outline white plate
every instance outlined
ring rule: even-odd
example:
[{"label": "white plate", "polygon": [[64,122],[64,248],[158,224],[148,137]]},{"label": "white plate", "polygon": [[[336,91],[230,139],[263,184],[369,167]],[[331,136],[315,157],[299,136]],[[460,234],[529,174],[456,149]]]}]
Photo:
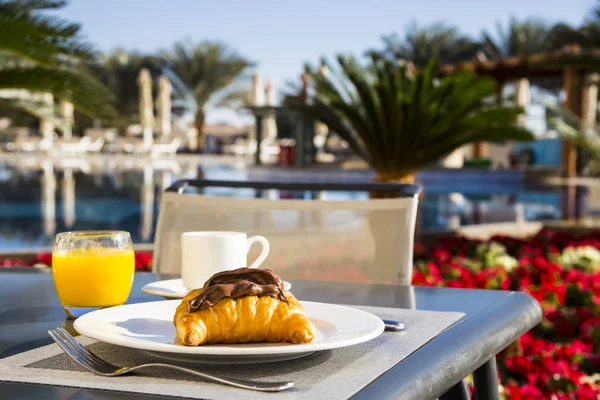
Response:
[{"label": "white plate", "polygon": [[[189,293],[190,290],[186,288],[183,284],[182,279],[173,279],[167,280],[157,281],[146,285],[142,287],[142,291],[148,294],[173,299],[182,298]],[[292,284],[284,280],[284,289],[290,291]]]},{"label": "white plate", "polygon": [[218,344],[189,347],[175,344],[175,328],[172,321],[176,308],[181,302],[177,300],[161,301],[126,305],[98,310],[79,317],[74,323],[74,328],[81,334],[103,342],[146,351],[164,358],[176,359],[192,362],[229,363],[257,363],[279,361],[303,357],[317,351],[333,349],[358,344],[372,339],[380,335],[384,329],[384,324],[380,318],[364,311],[342,306],[324,303],[302,302],[306,310],[308,316],[318,329],[314,341],[306,344],[273,343],[231,344]]}]

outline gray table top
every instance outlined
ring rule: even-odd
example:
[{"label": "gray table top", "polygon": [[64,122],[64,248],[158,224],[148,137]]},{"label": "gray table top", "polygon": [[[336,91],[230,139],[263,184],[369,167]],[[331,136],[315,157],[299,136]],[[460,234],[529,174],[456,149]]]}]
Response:
[{"label": "gray table top", "polygon": [[[354,284],[306,281],[293,281],[293,292],[298,298],[332,303],[464,312],[465,317],[375,380],[354,397],[362,399],[383,398],[424,399],[437,397],[488,360],[541,320],[541,309],[534,299],[523,293],[516,292],[380,285]],[[0,359],[5,357],[52,343],[46,331],[65,324],[66,316],[58,300],[50,271],[31,269],[0,269]],[[81,399],[142,399],[155,397],[84,389],[13,383],[0,383],[0,398]],[[158,298],[140,292],[142,286],[155,280],[171,278],[148,273],[136,273],[129,303],[154,301]]]}]

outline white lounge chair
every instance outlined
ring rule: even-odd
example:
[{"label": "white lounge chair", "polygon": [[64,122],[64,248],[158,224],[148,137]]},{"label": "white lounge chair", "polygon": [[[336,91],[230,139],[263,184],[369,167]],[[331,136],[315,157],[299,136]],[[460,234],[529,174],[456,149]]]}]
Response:
[{"label": "white lounge chair", "polygon": [[157,143],[152,145],[151,149],[151,153],[153,156],[160,155],[174,155],[177,151],[181,144],[181,138],[173,138],[170,142],[166,143]]},{"label": "white lounge chair", "polygon": [[53,144],[52,140],[36,137],[27,137],[19,139],[15,143],[14,150],[24,152],[31,153],[36,152],[47,151],[51,149]]},{"label": "white lounge chair", "polygon": [[90,137],[82,137],[80,140],[59,142],[57,147],[60,153],[68,153],[73,154],[82,153],[86,152],[91,141]]},{"label": "white lounge chair", "polygon": [[101,151],[105,143],[105,142],[104,138],[100,137],[99,137],[88,145],[87,147],[87,151],[89,152],[96,153]]}]

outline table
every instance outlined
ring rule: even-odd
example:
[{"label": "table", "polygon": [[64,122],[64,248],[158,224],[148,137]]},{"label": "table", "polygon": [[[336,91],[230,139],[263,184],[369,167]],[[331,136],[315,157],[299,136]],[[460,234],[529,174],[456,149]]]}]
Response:
[{"label": "table", "polygon": [[[541,321],[541,308],[533,298],[523,293],[517,292],[418,287],[390,285],[375,285],[306,281],[293,281],[293,292],[298,298],[331,303],[463,312],[465,317],[379,377],[353,397],[357,399],[410,398],[426,399],[440,396],[444,399],[468,398],[462,379],[473,371],[477,399],[498,399],[495,355],[521,335]],[[30,268],[0,269],[0,359],[12,355],[52,343],[47,331],[65,323],[66,317],[57,297],[50,271]],[[85,389],[0,382],[0,398],[79,399],[155,399],[155,397]],[[158,298],[140,292],[142,286],[155,280],[173,278],[149,273],[136,273],[129,303],[153,301]]]}]

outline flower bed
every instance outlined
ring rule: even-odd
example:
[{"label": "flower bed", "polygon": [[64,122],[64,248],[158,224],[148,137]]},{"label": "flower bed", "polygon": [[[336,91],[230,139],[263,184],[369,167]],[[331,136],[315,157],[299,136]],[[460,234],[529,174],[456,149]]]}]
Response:
[{"label": "flower bed", "polygon": [[[17,257],[13,258],[0,258],[0,268],[19,267],[50,268],[52,263],[52,253],[40,252],[32,258],[21,258]],[[152,264],[152,253],[147,251],[135,252],[135,270],[138,271],[145,272],[150,271]]]},{"label": "flower bed", "polygon": [[441,239],[427,247],[417,245],[415,249],[415,271],[412,284],[418,285],[492,289],[516,290],[528,293],[540,302],[544,316],[543,322],[526,334],[498,356],[498,366],[505,397],[511,399],[599,399],[600,393],[600,233],[576,238],[569,234],[544,231],[527,240],[520,240],[504,237],[494,237],[489,241],[483,242],[459,238]]},{"label": "flower bed", "polygon": [[[513,290],[526,292],[538,300],[542,306],[544,317],[542,323],[526,334],[498,356],[498,365],[504,398],[510,399],[600,399],[600,233],[576,237],[568,234],[543,231],[528,240],[521,240],[505,237],[496,237],[484,242],[459,238],[445,238],[427,246],[415,245],[414,285]],[[148,271],[151,265],[152,253],[139,251],[136,255],[136,271]],[[26,264],[37,267],[48,267],[51,263],[51,255],[44,253]],[[23,260],[5,259],[0,261],[0,266],[24,265]],[[358,274],[349,264],[346,272]],[[338,275],[345,272],[337,270],[331,272]]]}]

